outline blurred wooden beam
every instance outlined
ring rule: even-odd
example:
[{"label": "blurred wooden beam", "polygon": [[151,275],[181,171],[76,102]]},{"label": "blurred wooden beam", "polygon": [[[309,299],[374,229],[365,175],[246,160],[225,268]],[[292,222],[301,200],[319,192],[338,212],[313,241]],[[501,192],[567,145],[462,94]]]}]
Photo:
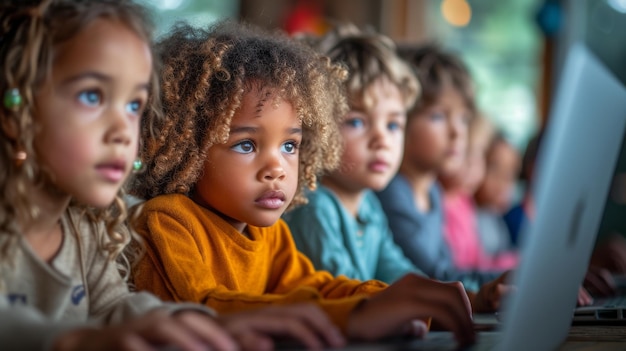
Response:
[{"label": "blurred wooden beam", "polygon": [[399,43],[412,44],[424,41],[427,36],[427,30],[426,15],[429,4],[429,0],[385,0],[381,1],[380,24],[381,22],[380,31]]}]

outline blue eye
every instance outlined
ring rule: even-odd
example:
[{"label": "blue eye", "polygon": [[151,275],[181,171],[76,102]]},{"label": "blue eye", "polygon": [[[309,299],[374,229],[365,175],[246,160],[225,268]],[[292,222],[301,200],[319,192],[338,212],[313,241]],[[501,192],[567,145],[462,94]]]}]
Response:
[{"label": "blue eye", "polygon": [[296,153],[298,148],[298,144],[297,143],[293,141],[290,141],[283,144],[282,151],[285,152],[289,154],[294,154]]},{"label": "blue eye", "polygon": [[134,114],[140,114],[142,110],[142,103],[139,101],[133,101],[128,104],[126,108],[127,112]]},{"label": "blue eye", "polygon": [[88,90],[90,91],[85,91],[80,93],[78,96],[78,100],[82,103],[88,106],[96,106],[101,103],[101,101],[102,97],[100,92],[93,90]]},{"label": "blue eye", "polygon": [[355,128],[361,128],[364,126],[364,122],[362,119],[356,118],[349,118],[344,121],[344,124],[350,127]]},{"label": "blue eye", "polygon": [[238,143],[231,147],[232,150],[239,153],[246,154],[253,152],[255,148],[254,143],[248,140],[245,140]]},{"label": "blue eye", "polygon": [[402,129],[402,125],[400,123],[396,122],[390,122],[388,125],[388,129],[391,131],[401,130]]},{"label": "blue eye", "polygon": [[429,118],[434,121],[438,121],[445,120],[446,117],[444,113],[438,112],[433,112],[429,114]]}]

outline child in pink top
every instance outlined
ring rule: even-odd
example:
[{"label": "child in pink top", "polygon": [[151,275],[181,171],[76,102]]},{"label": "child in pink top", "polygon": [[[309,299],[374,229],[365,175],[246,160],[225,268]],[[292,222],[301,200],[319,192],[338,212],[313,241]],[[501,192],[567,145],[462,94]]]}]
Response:
[{"label": "child in pink top", "polygon": [[516,253],[503,253],[495,255],[490,255],[484,251],[478,230],[476,206],[472,197],[485,176],[486,149],[493,136],[493,128],[483,116],[473,116],[470,122],[459,127],[459,150],[453,155],[449,159],[442,169],[440,179],[444,189],[444,235],[449,246],[455,265],[460,269],[495,271],[514,268],[518,262]]}]

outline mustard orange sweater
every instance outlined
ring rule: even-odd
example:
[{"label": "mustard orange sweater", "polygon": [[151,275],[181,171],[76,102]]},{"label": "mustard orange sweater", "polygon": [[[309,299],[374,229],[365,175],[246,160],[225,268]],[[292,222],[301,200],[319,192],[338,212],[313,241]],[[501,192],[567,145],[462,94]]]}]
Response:
[{"label": "mustard orange sweater", "polygon": [[146,202],[136,231],[145,239],[147,253],[135,269],[134,278],[137,289],[148,290],[165,300],[201,302],[223,313],[243,310],[274,304],[284,304],[298,302],[316,302],[341,329],[345,330],[350,312],[363,299],[384,289],[387,285],[379,281],[358,281],[341,276],[335,277],[325,271],[316,271],[309,259],[297,250],[288,227],[282,219],[267,228],[248,226],[250,238],[242,234],[214,213],[198,205],[184,195],[172,194],[157,197]]}]

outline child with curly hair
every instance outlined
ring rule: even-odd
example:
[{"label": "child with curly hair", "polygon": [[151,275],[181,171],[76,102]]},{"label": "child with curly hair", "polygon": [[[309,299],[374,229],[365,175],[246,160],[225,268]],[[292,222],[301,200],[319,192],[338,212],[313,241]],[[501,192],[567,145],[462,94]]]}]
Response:
[{"label": "child with curly hair", "polygon": [[[254,307],[308,301],[318,304],[349,338],[372,340],[407,332],[424,334],[426,327],[422,321],[431,317],[453,332],[461,344],[471,343],[475,336],[472,328],[469,302],[461,284],[439,282],[410,274],[389,286],[379,281],[358,281],[316,270],[306,256],[297,251],[288,227],[280,217],[290,207],[305,202],[303,189],[315,189],[318,175],[336,167],[341,154],[338,124],[348,110],[342,84],[347,72],[305,45],[280,34],[270,34],[253,27],[225,22],[204,31],[181,25],[161,42],[159,48],[164,66],[160,76],[166,117],[155,136],[144,130],[145,144],[140,154],[147,167],[132,183],[131,193],[146,200],[137,229],[147,244],[147,253],[137,266],[134,278],[138,288],[147,289],[168,300],[201,302],[221,312],[245,310]],[[154,119],[154,114],[146,113],[146,120]]]},{"label": "child with curly hair", "polygon": [[[240,346],[252,349],[266,349],[272,346],[269,335],[292,335],[312,347],[320,345],[315,338],[327,330],[328,318],[316,309],[289,306],[212,317],[213,311],[199,304],[165,304],[152,294],[130,292],[115,262],[132,236],[126,225],[127,214],[122,187],[133,166],[138,151],[140,118],[144,108],[158,114],[158,96],[151,93],[159,86],[153,71],[150,26],[144,9],[126,0],[45,0],[4,2],[0,7],[0,90],[5,94],[0,110],[0,293],[0,343],[4,350],[142,350],[171,345],[181,350],[236,349]],[[318,316],[301,317],[311,312]]]}]

